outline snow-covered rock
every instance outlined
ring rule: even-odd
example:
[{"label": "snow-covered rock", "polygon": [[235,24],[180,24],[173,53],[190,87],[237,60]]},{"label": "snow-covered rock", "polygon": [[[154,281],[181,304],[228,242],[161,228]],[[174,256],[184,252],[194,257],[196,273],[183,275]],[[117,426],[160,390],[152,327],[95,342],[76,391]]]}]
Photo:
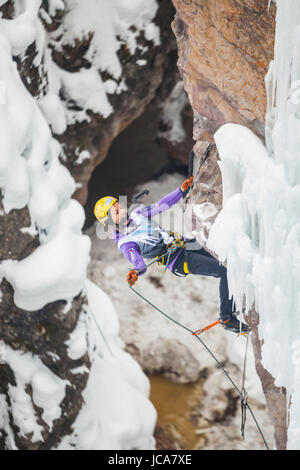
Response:
[{"label": "snow-covered rock", "polygon": [[[103,291],[86,280],[86,269],[89,261],[90,239],[82,233],[85,212],[78,202],[71,198],[76,186],[74,179],[61,161],[63,150],[58,140],[54,138],[44,115],[52,118],[57,113],[59,129],[63,129],[65,121],[59,114],[62,110],[53,96],[45,99],[41,108],[23,82],[27,51],[34,45],[36,54],[32,63],[32,75],[36,67],[45,67],[46,34],[39,15],[41,0],[1,2],[0,35],[0,52],[1,60],[0,77],[1,91],[0,118],[1,128],[0,151],[1,223],[3,241],[1,251],[0,339],[1,343],[0,388],[0,449],[48,449],[53,447],[76,449],[113,449],[154,448],[153,432],[157,415],[148,399],[149,383],[136,362],[125,352],[118,336],[118,324],[114,309]],[[48,1],[49,15],[65,7],[64,1]],[[156,40],[156,30],[146,27],[149,40]],[[75,156],[84,160],[87,155],[79,152]],[[120,1],[115,4],[121,9],[124,4]],[[90,85],[89,81],[80,87]]]},{"label": "snow-covered rock", "polygon": [[[175,51],[176,47],[170,25],[174,12],[174,8],[169,0],[136,0],[129,2],[125,0],[66,0],[55,4],[43,2],[39,12],[45,32],[38,44],[42,44],[40,63],[36,74],[39,79],[36,95],[38,104],[54,133],[63,146],[66,158],[65,162],[77,182],[76,197],[81,203],[85,203],[87,198],[87,185],[94,168],[103,161],[114,138],[143,113],[148,105],[156,98],[157,102],[156,107],[170,94],[170,87],[178,81],[178,73],[176,67],[176,55],[168,53]],[[89,152],[90,158],[80,161],[74,156],[82,152]],[[24,76],[28,75],[28,68],[24,69]],[[28,83],[28,88],[33,89],[33,83]],[[29,55],[33,56],[35,51],[29,51]],[[34,56],[34,63],[39,62]],[[35,76],[33,81],[38,81]]]},{"label": "snow-covered rock", "polygon": [[[238,125],[228,124],[216,131],[215,138],[221,160],[220,166],[223,182],[223,208],[216,219],[209,236],[208,246],[216,252],[220,260],[227,260],[229,287],[236,300],[237,308],[241,309],[244,299],[247,312],[254,308],[259,313],[258,336],[261,343],[257,350],[258,360],[274,379],[277,390],[277,408],[270,411],[277,425],[277,445],[284,449],[286,436],[285,424],[288,426],[287,449],[299,449],[300,426],[299,421],[299,334],[300,328],[299,307],[299,213],[300,191],[299,142],[299,85],[300,81],[299,66],[300,59],[298,35],[300,26],[300,7],[297,1],[286,2],[277,0],[275,51],[266,80],[268,103],[266,118],[266,147],[250,130]],[[265,377],[265,386],[271,380]]]},{"label": "snow-covered rock", "polygon": [[[156,418],[155,409],[148,399],[150,389],[148,380],[138,365],[129,354],[124,351],[118,336],[118,322],[115,311],[109,298],[102,290],[89,280],[86,284],[88,304],[85,308],[84,321],[86,325],[88,348],[91,364],[87,385],[83,393],[84,404],[72,426],[72,433],[64,437],[57,448],[71,450],[75,448],[81,450],[121,449],[125,450],[136,449],[153,449],[155,445],[153,435]],[[82,333],[78,336],[82,339]]]}]

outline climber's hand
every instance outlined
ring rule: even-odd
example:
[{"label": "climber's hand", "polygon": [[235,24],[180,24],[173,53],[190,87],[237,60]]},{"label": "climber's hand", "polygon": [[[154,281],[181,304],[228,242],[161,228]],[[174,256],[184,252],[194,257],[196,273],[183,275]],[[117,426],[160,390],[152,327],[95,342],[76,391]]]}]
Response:
[{"label": "climber's hand", "polygon": [[130,270],[127,276],[127,281],[130,287],[133,286],[138,279],[138,276],[137,271],[133,270]]},{"label": "climber's hand", "polygon": [[186,179],[183,183],[180,188],[182,192],[185,192],[191,185],[192,187],[193,181],[193,176],[189,177],[191,178]]}]

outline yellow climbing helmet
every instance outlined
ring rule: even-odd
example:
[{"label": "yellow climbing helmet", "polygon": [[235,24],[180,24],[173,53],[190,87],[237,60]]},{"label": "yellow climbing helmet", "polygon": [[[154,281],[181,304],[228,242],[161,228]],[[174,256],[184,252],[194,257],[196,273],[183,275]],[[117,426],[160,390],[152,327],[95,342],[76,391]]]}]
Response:
[{"label": "yellow climbing helmet", "polygon": [[108,212],[111,207],[117,202],[117,199],[113,197],[109,196],[99,199],[95,205],[94,210],[95,217],[104,225],[107,225],[108,221]]}]

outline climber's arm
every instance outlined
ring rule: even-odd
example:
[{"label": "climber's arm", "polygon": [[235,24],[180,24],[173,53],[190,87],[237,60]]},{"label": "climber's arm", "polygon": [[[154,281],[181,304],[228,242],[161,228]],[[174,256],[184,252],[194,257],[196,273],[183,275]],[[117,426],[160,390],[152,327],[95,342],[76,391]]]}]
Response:
[{"label": "climber's arm", "polygon": [[129,271],[127,276],[127,280],[130,285],[133,285],[137,280],[138,275],[144,274],[147,268],[143,258],[141,255],[140,250],[138,246],[135,242],[127,242],[122,245],[120,249],[124,255],[133,265],[133,269]]},{"label": "climber's arm", "polygon": [[185,180],[183,184],[174,191],[168,194],[155,204],[140,208],[135,211],[145,216],[152,217],[163,212],[167,210],[179,201],[182,197],[184,192],[192,185],[193,181],[193,177]]}]

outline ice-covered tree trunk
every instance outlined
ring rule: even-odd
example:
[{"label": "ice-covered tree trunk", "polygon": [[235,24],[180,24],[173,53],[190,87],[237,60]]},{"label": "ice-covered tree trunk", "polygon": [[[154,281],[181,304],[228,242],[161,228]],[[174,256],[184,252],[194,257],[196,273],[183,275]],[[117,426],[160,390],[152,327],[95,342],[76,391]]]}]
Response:
[{"label": "ice-covered tree trunk", "polygon": [[[94,285],[86,281],[86,269],[89,259],[90,239],[81,232],[84,221],[83,207],[71,197],[76,188],[75,181],[62,163],[62,147],[52,134],[44,114],[54,111],[57,126],[65,125],[59,100],[48,95],[49,83],[57,78],[51,64],[45,31],[41,18],[50,24],[52,16],[66,7],[63,1],[1,1],[0,36],[0,134],[0,172],[1,204],[0,211],[1,256],[0,340],[0,449],[27,449],[74,448],[86,449],[113,448],[148,448],[153,446],[152,434],[156,415],[147,398],[149,385],[138,366],[122,349],[118,336],[118,326],[114,310],[106,296]],[[42,96],[49,98],[47,103],[40,103]],[[95,105],[103,106],[103,102],[95,99]],[[113,380],[115,389],[110,389]]]}]

